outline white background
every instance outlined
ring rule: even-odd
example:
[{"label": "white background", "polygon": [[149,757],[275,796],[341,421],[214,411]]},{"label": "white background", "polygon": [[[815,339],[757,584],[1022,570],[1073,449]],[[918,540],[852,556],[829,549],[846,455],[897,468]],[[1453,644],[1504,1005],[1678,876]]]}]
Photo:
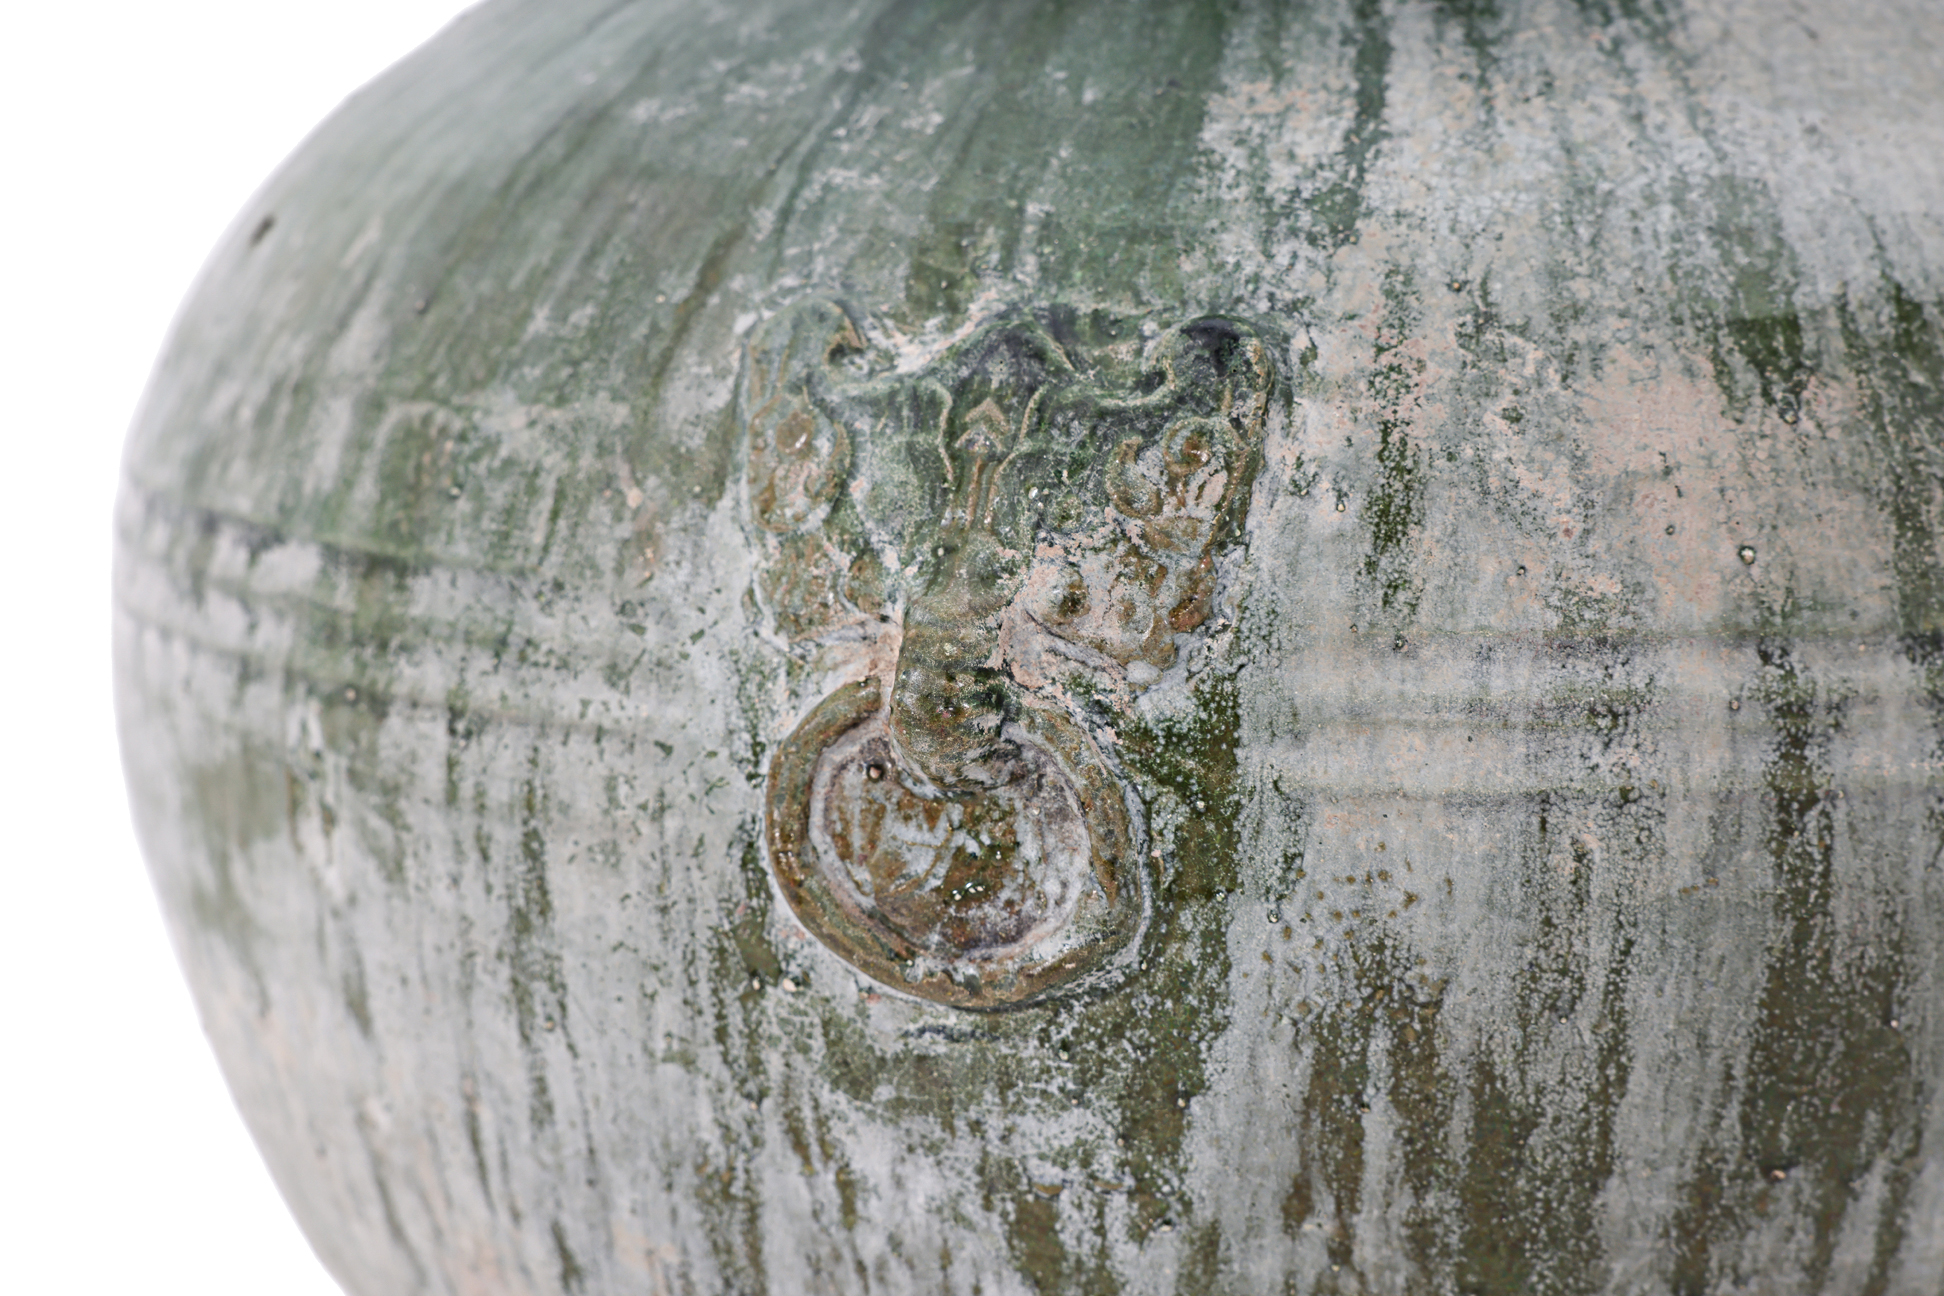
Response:
[{"label": "white background", "polygon": [[466,6],[456,0],[340,0],[332,5],[209,2],[61,4],[10,5],[1,29],[8,55],[0,84],[0,438],[0,682],[0,995],[0,1290],[26,1295],[185,1292],[206,1296],[338,1296],[281,1203],[226,1094],[176,966],[129,828],[113,730],[109,668],[110,517],[121,439],[170,319],[207,251],[265,177],[342,98],[430,36]]}]

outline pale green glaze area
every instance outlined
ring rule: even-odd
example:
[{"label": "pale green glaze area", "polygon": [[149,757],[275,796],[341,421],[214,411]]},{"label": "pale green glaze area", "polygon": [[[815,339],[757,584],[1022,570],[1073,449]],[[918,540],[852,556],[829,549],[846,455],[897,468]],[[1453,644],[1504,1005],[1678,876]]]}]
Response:
[{"label": "pale green glaze area", "polygon": [[[1830,17],[1781,2],[1381,4],[488,5],[345,106],[242,213],[183,313],[131,437],[118,524],[117,673],[130,782],[143,840],[213,1041],[282,1188],[348,1290],[374,1292],[1933,1292],[1944,1263],[1944,779],[1944,27],[1930,6],[1879,1]],[[860,977],[791,922],[762,859],[762,786],[771,752],[828,689],[828,664],[763,632],[732,388],[753,326],[811,293],[841,297],[917,358],[1007,305],[1171,322],[1211,311],[1269,322],[1292,339],[1219,632],[1111,721],[1160,853],[1141,966],[1124,981],[1034,1008],[976,1015],[905,1001]]]}]

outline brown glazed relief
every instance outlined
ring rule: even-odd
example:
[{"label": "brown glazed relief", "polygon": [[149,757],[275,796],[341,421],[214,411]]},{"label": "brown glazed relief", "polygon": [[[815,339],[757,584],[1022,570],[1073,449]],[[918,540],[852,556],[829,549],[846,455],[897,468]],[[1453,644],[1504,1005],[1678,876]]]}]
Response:
[{"label": "brown glazed relief", "polygon": [[1181,641],[1209,619],[1220,553],[1239,535],[1275,378],[1270,350],[1252,326],[1212,315],[1163,329],[1136,319],[1063,310],[1005,312],[924,354],[870,343],[862,319],[831,300],[810,299],[768,320],[747,348],[740,387],[749,516],[761,538],[757,597],[775,634],[842,683],[815,704],[778,751],[769,770],[765,841],[776,881],[804,926],[853,966],[899,991],[964,1008],[999,1008],[1028,1001],[1130,956],[1151,906],[1140,798],[1114,760],[1113,715],[1175,664]]}]

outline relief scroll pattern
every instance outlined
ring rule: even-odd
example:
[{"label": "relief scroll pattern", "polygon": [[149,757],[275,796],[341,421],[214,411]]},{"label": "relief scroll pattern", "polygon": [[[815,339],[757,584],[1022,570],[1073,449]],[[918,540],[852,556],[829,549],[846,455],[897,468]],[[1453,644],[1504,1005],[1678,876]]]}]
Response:
[{"label": "relief scroll pattern", "polygon": [[761,543],[755,593],[771,630],[798,651],[852,662],[848,680],[813,705],[774,756],[768,775],[765,844],[778,885],[805,927],[857,969],[902,992],[964,1008],[994,1009],[1030,1001],[1130,959],[1153,904],[1140,799],[1113,757],[1112,715],[1163,674],[1211,616],[1220,554],[1239,539],[1276,378],[1271,349],[1253,326],[1211,315],[1162,330],[1136,319],[1053,311],[1003,312],[916,359],[872,344],[861,319],[833,300],[810,298],[768,320],[748,344],[738,391],[748,518]]}]

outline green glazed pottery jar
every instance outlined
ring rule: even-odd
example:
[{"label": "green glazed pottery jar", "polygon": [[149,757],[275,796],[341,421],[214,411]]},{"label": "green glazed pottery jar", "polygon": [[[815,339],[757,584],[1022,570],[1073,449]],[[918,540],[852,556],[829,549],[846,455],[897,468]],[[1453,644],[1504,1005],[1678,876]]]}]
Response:
[{"label": "green glazed pottery jar", "polygon": [[1781,0],[1225,3],[603,3],[493,0],[348,102],[267,185],[216,251],[173,333],[130,437],[117,519],[116,674],[126,764],[140,835],[210,1038],[282,1192],[349,1293],[1927,1293],[1944,1261],[1944,11],[1886,0],[1821,13]]}]

